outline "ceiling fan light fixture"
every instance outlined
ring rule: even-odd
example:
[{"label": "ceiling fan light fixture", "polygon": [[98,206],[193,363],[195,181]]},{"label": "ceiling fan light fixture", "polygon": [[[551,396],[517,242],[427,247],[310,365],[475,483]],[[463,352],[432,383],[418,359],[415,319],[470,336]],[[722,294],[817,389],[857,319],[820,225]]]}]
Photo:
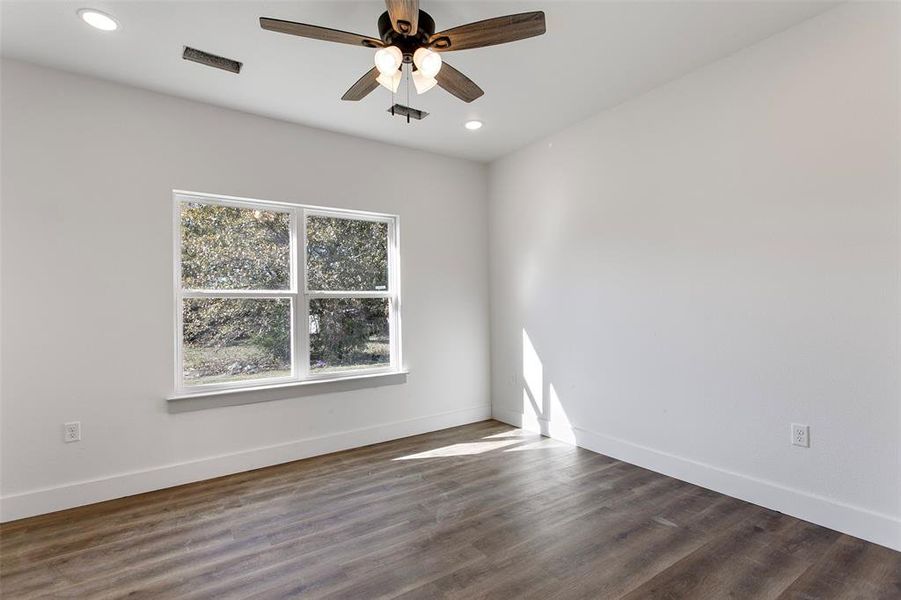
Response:
[{"label": "ceiling fan light fixture", "polygon": [[375,79],[378,83],[393,93],[396,93],[402,79],[401,71],[395,70],[393,74],[381,74]]},{"label": "ceiling fan light fixture", "polygon": [[421,46],[414,52],[413,61],[418,70],[422,71],[424,75],[430,78],[435,78],[440,70],[442,65],[442,58],[439,54]]},{"label": "ceiling fan light fixture", "polygon": [[381,74],[385,76],[390,76],[400,68],[403,60],[403,56],[401,50],[395,46],[388,46],[377,50],[374,56],[374,62],[376,67]]},{"label": "ceiling fan light fixture", "polygon": [[323,41],[372,49],[374,65],[354,83],[340,99],[347,101],[359,101],[381,85],[395,91],[399,86],[398,70],[406,63],[414,63],[411,68],[421,71],[423,78],[417,77],[421,94],[436,80],[436,85],[463,102],[471,103],[484,95],[484,91],[474,82],[450,64],[444,64],[443,53],[504,44],[542,35],[546,32],[545,14],[541,11],[531,11],[485,19],[442,30],[436,30],[434,19],[419,8],[420,0],[385,0],[387,9],[377,20],[378,38],[316,25],[267,17],[258,18],[261,28],[269,31]]},{"label": "ceiling fan light fixture", "polygon": [[417,94],[422,94],[430,90],[437,84],[437,80],[424,74],[420,69],[413,72],[412,77],[413,83],[416,90]]}]

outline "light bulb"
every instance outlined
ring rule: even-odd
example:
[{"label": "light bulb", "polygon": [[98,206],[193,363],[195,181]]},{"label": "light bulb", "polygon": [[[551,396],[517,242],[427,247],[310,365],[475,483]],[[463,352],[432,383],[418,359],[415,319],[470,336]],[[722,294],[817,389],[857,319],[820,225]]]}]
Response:
[{"label": "light bulb", "polygon": [[414,86],[418,94],[423,94],[432,88],[437,84],[437,80],[435,78],[426,76],[421,70],[415,70],[412,75]]},{"label": "light bulb", "polygon": [[441,55],[426,48],[419,48],[414,52],[413,59],[414,63],[419,70],[426,76],[430,78],[435,78],[442,66]]},{"label": "light bulb", "polygon": [[113,31],[119,28],[118,22],[108,14],[92,9],[80,9],[77,13],[80,18],[86,23],[97,29],[104,31]]},{"label": "light bulb", "polygon": [[472,131],[477,130],[481,128],[483,124],[480,120],[471,120],[464,124],[465,128]]},{"label": "light bulb", "polygon": [[382,75],[391,76],[393,72],[397,71],[402,64],[403,56],[399,48],[395,46],[390,46],[377,50],[374,57],[375,66]]},{"label": "light bulb", "polygon": [[399,70],[395,70],[393,75],[389,74],[388,75],[380,74],[376,79],[379,84],[393,92],[396,93],[402,78],[401,72]]}]

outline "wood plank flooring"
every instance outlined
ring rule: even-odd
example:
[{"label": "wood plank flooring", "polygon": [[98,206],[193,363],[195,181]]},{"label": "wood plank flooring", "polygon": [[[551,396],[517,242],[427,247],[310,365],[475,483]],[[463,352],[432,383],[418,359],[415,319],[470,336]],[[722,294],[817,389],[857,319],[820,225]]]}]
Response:
[{"label": "wood plank flooring", "polygon": [[219,598],[435,598],[648,599],[658,598],[901,599],[901,553],[602,456],[491,421],[471,425],[0,525],[0,594],[4,600],[24,598]]}]

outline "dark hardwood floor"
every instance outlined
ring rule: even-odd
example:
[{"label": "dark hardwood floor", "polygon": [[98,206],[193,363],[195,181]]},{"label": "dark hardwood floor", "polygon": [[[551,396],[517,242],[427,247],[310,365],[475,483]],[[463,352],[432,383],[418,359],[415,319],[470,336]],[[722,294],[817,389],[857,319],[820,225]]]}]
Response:
[{"label": "dark hardwood floor", "polygon": [[775,598],[805,600],[824,598],[901,599],[901,553],[577,448],[489,421],[6,524],[0,527],[0,591],[4,600],[31,598],[374,598]]}]

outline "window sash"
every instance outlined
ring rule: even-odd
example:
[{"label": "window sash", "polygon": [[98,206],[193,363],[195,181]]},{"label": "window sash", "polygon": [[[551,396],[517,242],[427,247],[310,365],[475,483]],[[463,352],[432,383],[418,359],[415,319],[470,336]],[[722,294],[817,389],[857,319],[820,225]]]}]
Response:
[{"label": "window sash", "polygon": [[[297,207],[292,207],[278,203],[245,200],[223,197],[185,194],[175,191],[174,195],[175,199],[175,237],[176,289],[180,289],[183,294],[216,294],[226,295],[251,294],[261,295],[278,294],[296,294],[298,289],[297,252],[298,212]],[[217,206],[221,206],[253,210],[263,210],[288,214],[290,219],[289,229],[291,237],[289,251],[291,262],[289,287],[284,289],[222,289],[216,288],[208,289],[182,288],[181,266],[181,215],[183,206],[187,203],[194,203]]]},{"label": "window sash", "polygon": [[[310,372],[310,352],[309,329],[310,301],[317,298],[307,296],[302,303],[304,314],[303,319],[307,327],[301,328],[303,333],[301,350],[305,380],[330,379],[359,376],[361,374],[370,374],[392,372],[400,370],[401,363],[399,353],[400,345],[395,333],[399,322],[397,316],[399,307],[397,301],[392,297],[387,297],[389,304],[388,318],[389,332],[389,365],[381,366],[356,368],[338,372],[330,371],[316,373]],[[352,298],[387,298],[383,296],[352,296]],[[328,298],[345,298],[341,296],[324,296]]]},{"label": "window sash", "polygon": [[[346,376],[350,377],[364,373],[390,372],[399,370],[401,364],[399,330],[399,308],[400,310],[397,258],[399,254],[397,243],[398,218],[394,216],[359,213],[351,213],[341,210],[305,207],[303,211],[300,257],[302,261],[303,284],[302,293],[304,314],[300,317],[304,319],[303,337],[300,342],[305,377],[309,380],[324,379]],[[310,290],[307,284],[307,220],[309,216],[382,222],[387,223],[388,290]],[[310,372],[310,351],[309,328],[310,299],[331,298],[337,299],[348,298],[364,299],[369,298],[384,298],[389,300],[389,365],[384,367],[373,367],[349,370],[338,373],[332,372],[314,373]]]},{"label": "window sash", "polygon": [[[304,208],[301,231],[302,239],[302,256],[303,290],[305,295],[312,297],[391,298],[397,288],[394,276],[396,270],[395,257],[397,253],[397,216],[366,214],[350,214],[346,212],[329,209],[314,208]],[[387,290],[348,290],[344,291],[330,290],[317,290],[308,288],[307,219],[312,216],[330,218],[378,222],[387,223],[387,236],[388,274]]]},{"label": "window sash", "polygon": [[[174,202],[174,274],[176,345],[175,386],[176,392],[209,391],[232,389],[250,389],[280,384],[327,379],[353,378],[361,375],[397,372],[402,366],[400,323],[399,247],[398,243],[399,217],[393,215],[212,195],[175,190],[173,194]],[[252,290],[188,289],[182,288],[181,269],[181,213],[184,203],[196,203],[283,212],[291,214],[291,288],[283,290]],[[183,314],[183,301],[190,298],[236,298],[259,299],[287,298],[291,300],[291,312],[292,376],[203,384],[189,384],[184,381]],[[338,291],[307,290],[307,275],[306,228],[307,216],[319,216],[335,218],[387,222],[388,290]],[[389,300],[389,344],[390,360],[387,366],[365,367],[337,372],[312,373],[310,369],[310,300],[320,298],[381,298]]]}]

